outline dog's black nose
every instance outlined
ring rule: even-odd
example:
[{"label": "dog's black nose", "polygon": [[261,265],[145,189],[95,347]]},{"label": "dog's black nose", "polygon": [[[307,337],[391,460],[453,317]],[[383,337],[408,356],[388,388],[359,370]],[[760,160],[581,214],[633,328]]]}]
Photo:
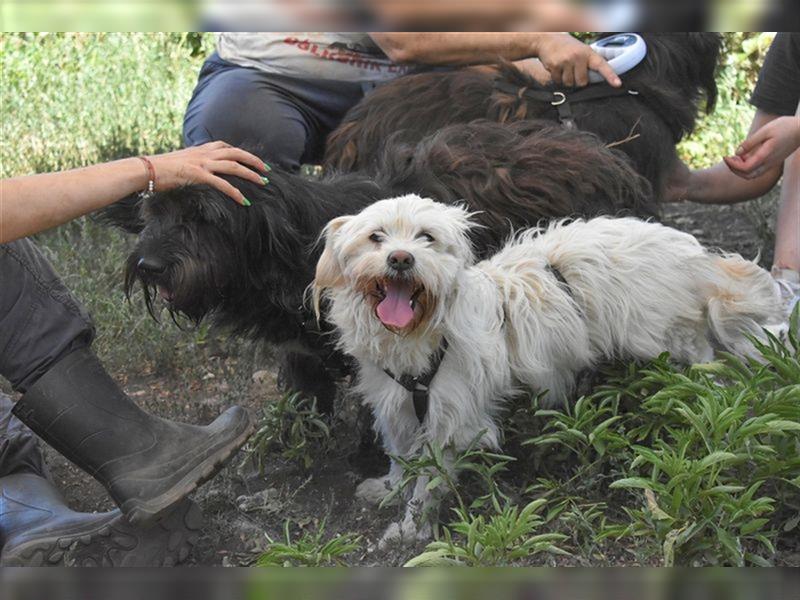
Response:
[{"label": "dog's black nose", "polygon": [[154,257],[144,256],[137,261],[137,268],[139,271],[154,275],[162,274],[166,269],[166,265],[160,260]]},{"label": "dog's black nose", "polygon": [[415,262],[414,256],[406,251],[392,251],[387,258],[387,263],[389,267],[397,271],[404,271],[413,267]]}]

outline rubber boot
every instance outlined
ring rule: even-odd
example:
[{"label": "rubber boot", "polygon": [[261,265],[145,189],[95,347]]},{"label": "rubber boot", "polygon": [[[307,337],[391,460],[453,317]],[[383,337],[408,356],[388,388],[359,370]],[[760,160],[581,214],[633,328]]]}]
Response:
[{"label": "rubber boot", "polygon": [[134,526],[154,521],[160,514],[180,501],[218,471],[246,441],[253,429],[248,413],[240,407],[231,407],[208,426],[196,426],[178,423],[152,416],[141,410],[112,380],[90,349],[84,347],[69,354],[48,370],[15,405],[13,413],[43,440],[102,484]]},{"label": "rubber boot", "polygon": [[200,509],[188,499],[178,505],[157,522],[147,527],[133,527],[119,510],[102,513],[80,513],[70,510],[57,490],[46,478],[30,473],[21,473],[0,478],[0,538],[3,542],[0,566],[171,566],[184,561],[198,538],[202,520]]}]

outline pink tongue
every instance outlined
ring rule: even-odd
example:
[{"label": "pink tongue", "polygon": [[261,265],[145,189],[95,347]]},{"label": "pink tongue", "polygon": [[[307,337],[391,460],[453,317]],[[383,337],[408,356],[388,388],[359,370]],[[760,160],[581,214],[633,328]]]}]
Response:
[{"label": "pink tongue", "polygon": [[158,286],[158,292],[161,298],[164,300],[169,302],[172,301],[172,293],[166,288],[162,286]]},{"label": "pink tongue", "polygon": [[379,319],[385,325],[400,328],[406,327],[414,318],[414,312],[411,306],[411,296],[413,289],[411,285],[401,282],[389,282],[385,289],[385,298],[378,304],[376,312]]}]

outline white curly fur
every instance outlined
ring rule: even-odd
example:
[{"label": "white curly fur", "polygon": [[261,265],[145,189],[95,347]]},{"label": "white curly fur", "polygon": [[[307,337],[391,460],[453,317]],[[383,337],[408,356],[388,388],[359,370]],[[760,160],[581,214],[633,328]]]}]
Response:
[{"label": "white curly fur", "polygon": [[[745,355],[753,350],[745,334],[762,336],[762,326],[781,321],[781,303],[770,275],[754,263],[732,254],[716,254],[705,250],[693,236],[661,225],[632,218],[598,218],[559,223],[520,233],[492,258],[475,265],[469,242],[469,212],[411,195],[377,202],[355,216],[341,217],[329,223],[313,289],[317,304],[323,292],[331,299],[329,318],[337,326],[340,347],[359,361],[360,371],[357,388],[371,408],[388,454],[406,457],[417,456],[429,441],[458,452],[482,432],[484,447],[497,448],[501,435],[496,417],[504,402],[522,389],[547,392],[546,400],[552,404],[574,392],[576,373],[611,358],[648,360],[667,350],[675,360],[686,363],[709,361],[717,348]],[[409,331],[394,332],[383,326],[358,282],[388,276],[387,255],[396,249],[411,253],[415,259],[412,275],[432,296],[428,319]],[[409,392],[387,376],[383,369],[415,375],[425,372],[444,335],[450,345],[431,385],[428,415],[421,426],[416,418]],[[436,504],[423,479],[415,485],[403,522],[391,525],[383,540],[407,540],[429,535],[430,529],[418,516]],[[362,482],[357,495],[377,503],[403,475],[394,461],[387,477]],[[547,265],[560,271],[569,287],[561,283]],[[369,240],[372,233],[380,231],[380,243]],[[419,236],[422,231],[433,236],[434,241]]]}]

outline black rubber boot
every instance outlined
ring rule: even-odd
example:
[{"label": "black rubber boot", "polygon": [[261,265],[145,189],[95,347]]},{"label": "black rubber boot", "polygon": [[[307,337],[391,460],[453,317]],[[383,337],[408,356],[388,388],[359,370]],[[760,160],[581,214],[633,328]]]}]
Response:
[{"label": "black rubber boot", "polygon": [[70,510],[59,493],[47,479],[31,473],[21,473],[0,478],[0,537],[3,543],[0,566],[171,566],[184,561],[198,538],[202,520],[200,509],[190,500],[183,501],[156,522],[146,527],[133,527],[119,510],[102,513],[80,513]]},{"label": "black rubber boot", "polygon": [[240,407],[231,407],[208,426],[196,426],[178,423],[155,417],[144,412],[123,392],[105,371],[90,349],[85,348],[70,353],[45,373],[16,404],[13,413],[46,442],[102,484],[132,524],[138,525],[153,521],[163,512],[180,501],[218,471],[246,441],[253,429],[248,413]]}]

